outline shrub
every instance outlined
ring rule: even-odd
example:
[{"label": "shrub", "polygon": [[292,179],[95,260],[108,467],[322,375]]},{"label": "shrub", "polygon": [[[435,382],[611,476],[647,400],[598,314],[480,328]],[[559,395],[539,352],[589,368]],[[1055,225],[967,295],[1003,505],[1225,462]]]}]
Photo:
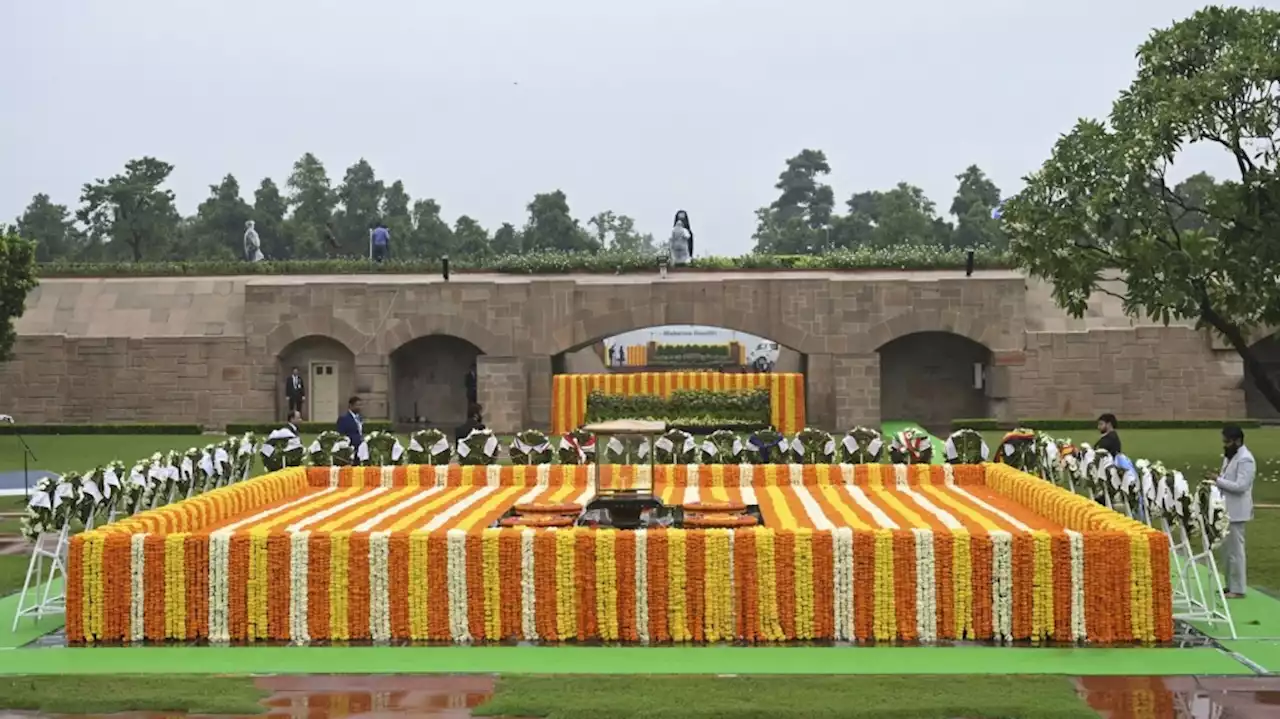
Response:
[{"label": "shrub", "polygon": [[[992,431],[1023,427],[1040,431],[1065,431],[1096,430],[1097,419],[1026,419],[1011,423],[987,418],[985,419],[957,419],[952,422],[953,429],[972,429],[980,431]],[[1148,420],[1138,419],[1126,420],[1121,416],[1119,430],[1123,431],[1129,429],[1219,429],[1226,424],[1234,424],[1246,429],[1261,427],[1259,420],[1248,419],[1192,419],[1172,420],[1154,419]]]},{"label": "shrub", "polygon": [[586,423],[590,423],[623,419],[637,419],[659,421],[690,427],[715,427],[724,428],[733,426],[754,427],[769,425],[771,404],[769,391],[764,389],[735,391],[677,390],[665,398],[657,395],[612,395],[597,391],[591,392],[587,400]]},{"label": "shrub", "polygon": [[84,424],[0,424],[0,435],[20,434],[25,435],[199,435],[203,433],[203,428],[197,424],[155,423],[88,423]]},{"label": "shrub", "polygon": [[[268,434],[272,431],[283,426],[286,422],[282,421],[265,423],[259,422],[251,422],[231,423],[226,426],[226,433],[230,435],[242,434],[246,432],[251,432],[259,434]],[[335,422],[300,422],[298,426],[298,431],[303,434],[316,434],[335,429]],[[376,431],[385,432],[392,431],[392,423],[387,420],[366,420],[363,426],[364,432],[368,434]]]}]

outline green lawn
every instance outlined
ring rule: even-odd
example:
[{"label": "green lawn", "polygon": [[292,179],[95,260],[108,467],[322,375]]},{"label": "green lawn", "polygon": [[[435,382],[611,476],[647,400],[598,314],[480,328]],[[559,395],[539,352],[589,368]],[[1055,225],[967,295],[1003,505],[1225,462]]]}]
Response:
[{"label": "green lawn", "polygon": [[[115,460],[131,464],[157,451],[184,450],[205,445],[226,438],[219,435],[38,435],[23,437],[39,461],[31,462],[30,468],[62,473],[70,471],[85,472]],[[0,471],[20,471],[23,467],[22,445],[15,436],[0,436]]]},{"label": "green lawn", "polygon": [[259,703],[270,694],[257,687],[250,677],[183,677],[114,675],[110,676],[76,676],[0,677],[0,708],[8,710],[28,710],[51,714],[105,714],[132,711],[165,712],[183,712],[192,714],[247,715],[262,713],[265,708]]},{"label": "green lawn", "polygon": [[699,676],[677,677],[503,677],[499,681],[493,698],[473,711],[474,716],[543,717],[550,719],[774,719],[825,719],[862,717],[928,719],[975,718],[1064,719],[1098,717],[1078,695],[1069,679],[1052,677],[997,676],[900,677],[896,676],[803,677],[719,677]]}]

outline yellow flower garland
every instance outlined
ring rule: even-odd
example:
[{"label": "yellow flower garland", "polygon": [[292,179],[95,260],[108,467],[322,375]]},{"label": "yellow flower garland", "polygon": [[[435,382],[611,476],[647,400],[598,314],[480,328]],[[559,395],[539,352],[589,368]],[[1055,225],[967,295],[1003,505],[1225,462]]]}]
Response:
[{"label": "yellow flower garland", "polygon": [[687,566],[686,562],[687,540],[686,530],[674,530],[668,530],[668,602],[669,628],[672,639],[677,643],[690,641],[691,637],[687,619],[688,614],[686,589],[687,581]]},{"label": "yellow flower garland", "polygon": [[186,600],[185,577],[185,561],[184,550],[187,533],[175,533],[164,537],[165,583],[165,636],[172,638],[184,638],[186,633]]},{"label": "yellow flower garland", "polygon": [[971,540],[971,534],[965,529],[955,529],[953,533],[953,587],[954,595],[955,635],[957,639],[975,639],[973,621],[973,600]]},{"label": "yellow flower garland", "polygon": [[346,641],[349,637],[348,606],[348,588],[349,546],[350,531],[335,531],[330,534],[330,585],[329,589],[330,607],[330,636],[335,641]]},{"label": "yellow flower garland", "polygon": [[897,633],[895,607],[893,554],[893,539],[892,530],[875,530],[875,551],[873,636],[878,641],[887,641],[893,639]]},{"label": "yellow flower garland", "polygon": [[1037,531],[1033,533],[1034,553],[1034,572],[1032,630],[1031,639],[1036,640],[1046,639],[1054,632],[1054,617],[1055,613],[1054,596],[1054,582],[1051,537],[1047,532]]},{"label": "yellow flower garland", "polygon": [[735,631],[733,608],[733,589],[730,570],[730,546],[732,531],[724,529],[707,530],[705,548],[705,565],[706,609],[704,616],[704,629],[706,641],[710,643],[734,639]]},{"label": "yellow flower garland", "polygon": [[1151,589],[1152,577],[1150,549],[1149,541],[1144,534],[1134,533],[1130,535],[1130,559],[1131,563],[1130,576],[1131,612],[1132,630],[1134,638],[1140,641],[1149,643],[1154,641],[1154,619],[1152,611],[1152,594]]},{"label": "yellow flower garland", "polygon": [[499,564],[499,542],[500,530],[488,528],[483,530],[482,539],[484,591],[484,626],[485,638],[490,641],[496,641],[502,638],[501,615],[501,590]]},{"label": "yellow flower garland", "polygon": [[[774,531],[760,526],[749,531],[755,531],[755,538],[757,559],[756,578],[758,597],[759,634],[771,642],[779,642],[785,639],[780,622],[776,590],[776,570],[774,536]],[[767,469],[774,465],[766,465]]]},{"label": "yellow flower garland", "polygon": [[267,589],[270,578],[270,572],[268,564],[267,535],[265,531],[255,529],[250,531],[249,568],[247,586],[248,598],[247,602],[248,614],[247,634],[249,642],[268,639]]},{"label": "yellow flower garland", "polygon": [[428,552],[427,533],[423,531],[414,531],[409,536],[409,585],[407,589],[408,595],[410,626],[410,636],[413,641],[422,641],[428,639],[427,606],[427,560]]},{"label": "yellow flower garland", "polygon": [[556,555],[556,630],[559,637],[564,640],[576,637],[577,633],[576,618],[575,552],[576,531],[572,530],[554,530]]},{"label": "yellow flower garland", "polygon": [[813,531],[809,529],[799,529],[795,534],[793,555],[795,574],[794,590],[795,614],[795,629],[796,639],[809,640],[813,638],[814,623],[813,566]]},{"label": "yellow flower garland", "polygon": [[618,590],[616,556],[617,531],[610,529],[597,530],[595,537],[595,593],[597,622],[600,638],[604,641],[617,641],[619,637],[619,629],[617,608],[618,604]]}]

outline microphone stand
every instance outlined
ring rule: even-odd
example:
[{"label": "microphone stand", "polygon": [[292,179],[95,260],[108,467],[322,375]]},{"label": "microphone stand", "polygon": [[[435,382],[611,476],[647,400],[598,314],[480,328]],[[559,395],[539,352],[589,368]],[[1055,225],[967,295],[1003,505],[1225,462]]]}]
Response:
[{"label": "microphone stand", "polygon": [[[29,445],[15,427],[13,434],[17,439],[22,447],[23,451],[24,495],[29,502],[30,497],[29,478],[29,462],[38,462],[38,459]],[[11,425],[15,424],[10,417],[4,416],[2,420]]]}]

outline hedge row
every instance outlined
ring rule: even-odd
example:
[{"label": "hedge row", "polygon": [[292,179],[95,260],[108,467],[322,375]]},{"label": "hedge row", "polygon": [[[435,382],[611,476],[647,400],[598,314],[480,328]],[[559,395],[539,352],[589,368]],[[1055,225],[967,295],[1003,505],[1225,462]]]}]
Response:
[{"label": "hedge row", "polygon": [[0,435],[12,435],[16,434],[29,435],[201,435],[204,429],[198,424],[147,423],[87,423],[85,424],[0,424]]},{"label": "hedge row", "polygon": [[[77,263],[69,262],[41,263],[37,270],[39,276],[50,277],[267,275],[380,273],[385,274],[439,274],[442,270],[442,261],[423,259],[392,260],[382,263],[373,263],[366,259],[270,261],[256,263],[237,261]],[[753,254],[737,257],[699,257],[691,262],[690,268],[705,271],[805,269],[823,270],[924,269],[951,269],[965,267],[966,255],[964,250],[932,246],[905,246],[892,248],[861,248],[816,255],[781,255]],[[657,272],[657,258],[653,254],[629,252],[572,253],[551,251],[485,258],[457,258],[450,261],[450,273],[489,272],[514,274],[617,273]],[[1011,264],[1006,254],[992,250],[975,250],[975,267],[980,269],[1009,268]]]},{"label": "hedge row", "polygon": [[615,395],[593,390],[587,397],[585,423],[590,423],[624,419],[640,419],[662,421],[672,424],[702,427],[768,426],[771,418],[771,397],[767,389],[737,391],[675,390],[667,397],[655,395]]},{"label": "hedge row", "polygon": [[[1097,429],[1097,419],[1024,419],[1012,424],[995,419],[986,418],[982,419],[957,419],[952,422],[953,430],[965,428],[983,431],[1007,430],[1016,427],[1023,427],[1044,431],[1072,431]],[[1245,419],[1217,420],[1196,419],[1176,420],[1126,420],[1120,417],[1118,430],[1129,429],[1219,429],[1227,424],[1234,424],[1244,429],[1261,427],[1259,420]]]}]

